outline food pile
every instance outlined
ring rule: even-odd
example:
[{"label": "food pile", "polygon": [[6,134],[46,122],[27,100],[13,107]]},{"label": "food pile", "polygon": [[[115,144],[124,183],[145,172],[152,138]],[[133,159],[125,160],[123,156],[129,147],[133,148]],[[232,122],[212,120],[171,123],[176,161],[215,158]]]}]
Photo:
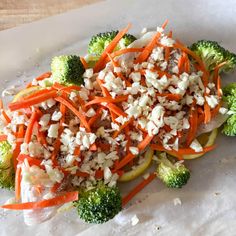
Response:
[{"label": "food pile", "polygon": [[[76,55],[62,55],[52,58],[51,70],[32,80],[24,89],[17,93],[5,110],[1,101],[0,132],[0,187],[15,190],[15,198],[1,207],[5,209],[24,210],[25,223],[29,225],[40,223],[55,215],[64,203],[76,207],[80,218],[89,223],[102,223],[111,219],[140,191],[153,180],[158,178],[169,188],[180,188],[185,185],[190,177],[190,173],[183,160],[197,158],[214,149],[214,141],[217,135],[217,128],[224,124],[222,132],[229,136],[236,136],[236,117],[235,113],[236,95],[236,84],[229,84],[222,91],[221,84],[221,74],[231,72],[236,66],[236,55],[222,48],[216,41],[201,40],[188,47],[173,38],[171,30],[165,34],[166,22],[155,31],[147,32],[138,38],[128,33],[130,24],[124,30],[101,33],[92,37],[88,46],[88,54],[84,57]],[[119,182],[130,181],[145,173],[142,180],[131,192],[124,196],[119,189]],[[155,171],[151,173],[148,167],[155,164]]]}]

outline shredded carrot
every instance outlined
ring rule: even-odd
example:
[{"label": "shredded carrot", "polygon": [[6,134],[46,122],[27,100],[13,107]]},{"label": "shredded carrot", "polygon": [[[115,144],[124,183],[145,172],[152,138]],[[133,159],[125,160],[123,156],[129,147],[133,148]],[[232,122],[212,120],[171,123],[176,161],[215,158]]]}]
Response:
[{"label": "shredded carrot", "polygon": [[141,151],[143,150],[149,145],[153,138],[153,136],[149,136],[148,133],[141,143],[138,144],[138,148],[140,152]]},{"label": "shredded carrot", "polygon": [[105,58],[107,57],[107,53],[109,53],[113,52],[113,51],[119,42],[128,31],[131,26],[129,23],[128,26],[122,30],[120,31],[119,32],[111,42],[105,49],[101,55],[99,59],[95,65],[94,68],[94,72],[97,72],[101,70],[103,66]]},{"label": "shredded carrot", "polygon": [[38,117],[36,112],[33,112],[29,121],[29,123],[27,127],[25,135],[24,142],[28,144],[31,140],[31,138],[33,130],[34,125],[37,119],[37,117]]},{"label": "shredded carrot", "polygon": [[182,96],[179,94],[164,93],[160,94],[159,93],[157,94],[156,95],[157,98],[158,96],[161,97],[165,97],[170,100],[179,101],[181,100]]},{"label": "shredded carrot", "polygon": [[122,206],[124,207],[130,200],[134,198],[136,194],[140,192],[143,188],[153,181],[156,177],[156,173],[151,173],[148,178],[141,181],[136,187],[132,189],[132,191],[128,193],[129,194],[125,196],[122,200]]},{"label": "shredded carrot", "polygon": [[61,97],[56,97],[55,100],[63,104],[69,109],[78,117],[85,128],[90,132],[91,130],[89,125],[87,121],[85,116],[79,111],[78,110],[69,100],[68,102],[68,99]]},{"label": "shredded carrot", "polygon": [[88,65],[85,59],[83,58],[85,57],[80,57],[80,61],[81,61],[85,69],[89,68],[88,67]]},{"label": "shredded carrot", "polygon": [[38,209],[42,209],[47,207],[51,207],[64,204],[68,202],[70,202],[78,200],[78,191],[73,191],[75,192],[67,192],[59,196],[49,199],[36,202],[30,202],[15,204],[10,204],[1,206],[1,208],[13,210],[23,210]]},{"label": "shredded carrot", "polygon": [[115,97],[117,98],[105,97],[97,97],[86,104],[85,107],[95,104],[100,103],[106,102],[107,103],[117,103],[127,100],[128,96],[129,95],[121,95],[119,96]]},{"label": "shredded carrot", "polygon": [[110,103],[109,103],[105,106],[109,108],[109,110],[110,110],[116,114],[116,115],[121,116],[127,117],[127,114],[120,109],[119,107],[114,104]]},{"label": "shredded carrot", "polygon": [[16,171],[17,167],[17,162],[18,164],[17,158],[20,152],[20,148],[22,143],[21,139],[25,138],[24,137],[24,126],[22,123],[20,126],[19,124],[19,128],[18,131],[16,135],[17,139],[16,142],[16,146],[13,152],[13,160],[14,168]]},{"label": "shredded carrot", "polygon": [[109,55],[113,58],[114,58],[118,56],[120,56],[127,53],[135,53],[142,52],[143,50],[143,48],[125,48],[114,52]]},{"label": "shredded carrot", "polygon": [[115,131],[113,135],[113,139],[115,139],[121,132],[124,128],[134,121],[134,118],[133,117],[131,118],[118,128],[120,129],[116,131]]},{"label": "shredded carrot", "polygon": [[198,114],[197,109],[195,103],[195,101],[192,105],[190,112],[189,119],[190,128],[189,129],[186,142],[187,147],[191,144],[194,139],[195,139],[198,126]]},{"label": "shredded carrot", "polygon": [[32,97],[27,99],[27,97],[22,100],[16,102],[10,103],[8,107],[12,111],[18,110],[23,108],[27,108],[33,105],[35,105],[43,102],[49,99],[54,98],[57,96],[57,91],[53,90],[49,91],[46,89],[44,93],[37,96]]},{"label": "shredded carrot", "polygon": [[[39,81],[40,81],[50,77],[52,74],[51,72],[47,72],[41,75],[34,80]],[[25,87],[27,88],[32,87],[32,82],[31,82]]]},{"label": "shredded carrot", "polygon": [[0,142],[5,141],[7,141],[7,135],[0,135]]},{"label": "shredded carrot", "polygon": [[[151,53],[153,49],[156,45],[158,39],[160,38],[161,34],[160,32],[157,32],[153,37],[152,39],[147,45],[134,62],[135,64],[140,63],[141,63],[147,60],[147,59]],[[165,28],[168,22],[167,19],[162,26],[163,30]]]},{"label": "shredded carrot", "polygon": [[104,97],[111,97],[111,96],[108,90],[103,86],[103,82],[101,81],[102,80],[97,77],[96,80],[102,91]]},{"label": "shredded carrot", "polygon": [[98,120],[102,113],[102,109],[103,110],[101,106],[100,108],[98,108],[95,115],[89,119],[88,123],[91,128],[93,124]]},{"label": "shredded carrot", "polygon": [[[131,84],[125,77],[122,73],[123,72],[115,72],[115,74],[119,77],[120,77],[124,82],[125,80],[126,86],[130,87],[131,85]],[[113,65],[114,69],[117,68],[121,68],[117,60],[116,62],[115,59],[114,60],[108,52],[107,56],[108,54],[108,58],[109,58]]]},{"label": "shredded carrot", "polygon": [[204,121],[205,124],[210,122],[211,118],[211,112],[209,104],[208,105],[207,101],[205,101],[204,106],[204,112],[205,116]]},{"label": "shredded carrot", "polygon": [[76,156],[80,156],[81,152],[80,147],[76,147],[74,151],[74,155]]},{"label": "shredded carrot", "polygon": [[21,167],[19,167],[16,169],[15,180],[15,198],[17,202],[20,200],[21,190]]}]

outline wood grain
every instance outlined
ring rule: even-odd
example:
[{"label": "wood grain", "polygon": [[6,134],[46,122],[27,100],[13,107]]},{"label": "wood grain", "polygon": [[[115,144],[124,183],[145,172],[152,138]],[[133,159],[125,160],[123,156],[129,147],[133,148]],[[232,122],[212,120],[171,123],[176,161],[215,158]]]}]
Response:
[{"label": "wood grain", "polygon": [[16,26],[34,21],[40,19],[57,14],[65,12],[69,10],[78,8],[87,5],[98,2],[102,0],[0,0],[0,30],[11,28]]}]

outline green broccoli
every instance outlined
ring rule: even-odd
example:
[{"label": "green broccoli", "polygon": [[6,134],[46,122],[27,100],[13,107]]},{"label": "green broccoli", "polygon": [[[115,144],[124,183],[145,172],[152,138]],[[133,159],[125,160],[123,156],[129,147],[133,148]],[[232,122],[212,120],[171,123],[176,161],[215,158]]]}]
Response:
[{"label": "green broccoli", "polygon": [[190,49],[196,53],[203,61],[206,67],[209,71],[211,71],[218,65],[223,62],[227,63],[220,68],[220,72],[229,72],[233,70],[235,68],[236,64],[236,54],[232,53],[220,46],[217,42],[213,41],[205,40],[201,40],[191,45]]},{"label": "green broccoli", "polygon": [[99,183],[95,188],[87,191],[86,190],[82,190],[79,194],[79,200],[75,202],[74,201],[74,206],[77,208],[80,218],[89,223],[103,223],[113,218],[116,214],[120,212],[122,208],[122,201],[120,192],[118,188],[116,187],[109,187],[103,183]]},{"label": "green broccoli", "polygon": [[234,114],[229,117],[224,125],[222,132],[224,134],[228,136],[236,136],[236,114]]},{"label": "green broccoli", "polygon": [[[88,46],[88,53],[91,54],[98,56],[100,56],[104,50],[115,37],[118,33],[118,31],[112,31],[110,32],[100,33],[96,35],[92,36]],[[123,38],[120,41],[116,49],[114,50],[118,50],[126,47],[134,41],[136,40],[136,37],[130,34],[125,34]]]},{"label": "green broccoli", "polygon": [[10,144],[6,141],[1,141],[0,144],[0,188],[11,189],[15,188],[14,187],[14,176],[15,174],[13,165],[12,152],[12,148]]},{"label": "green broccoli", "polygon": [[81,61],[79,56],[73,55],[60,55],[62,56],[57,56],[53,58],[51,64],[51,68],[53,79],[54,80],[59,83],[62,84],[68,85],[73,84],[79,85],[83,83],[83,78],[82,76],[85,71],[85,69]]},{"label": "green broccoli", "polygon": [[167,158],[166,153],[161,153],[159,156],[159,164],[157,168],[157,175],[164,183],[167,187],[174,188],[180,188],[184,185],[186,184],[190,177],[190,172],[183,164],[178,162],[174,163],[173,163]]},{"label": "green broccoli", "polygon": [[233,113],[236,113],[236,83],[232,83],[230,84],[229,84],[223,88],[223,99],[227,104],[229,111],[233,112],[232,113],[229,117],[225,123],[223,128],[222,133],[228,136],[236,136],[236,114]]}]

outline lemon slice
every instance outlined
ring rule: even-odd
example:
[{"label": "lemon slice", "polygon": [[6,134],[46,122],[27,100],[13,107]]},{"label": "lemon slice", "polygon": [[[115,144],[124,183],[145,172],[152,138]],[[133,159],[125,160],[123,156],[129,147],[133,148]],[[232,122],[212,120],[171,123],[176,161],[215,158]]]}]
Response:
[{"label": "lemon slice", "polygon": [[[208,147],[214,144],[215,140],[217,136],[218,132],[217,128],[212,131],[208,133],[201,134],[197,139],[202,146],[204,147]],[[191,159],[195,159],[202,156],[203,155],[205,154],[203,153],[199,154],[185,155],[184,154],[183,158],[188,160]]]},{"label": "lemon slice", "polygon": [[14,96],[13,101],[14,102],[16,102],[17,100],[21,100],[20,99],[30,95],[35,92],[39,90],[41,88],[38,86],[32,86],[34,87],[30,87],[22,90]]},{"label": "lemon slice", "polygon": [[127,182],[132,180],[138,177],[139,176],[148,168],[152,161],[153,155],[153,151],[150,147],[146,152],[144,158],[144,162],[143,162],[135,167],[135,169],[133,169],[124,173],[118,180],[118,181],[123,182]]}]

